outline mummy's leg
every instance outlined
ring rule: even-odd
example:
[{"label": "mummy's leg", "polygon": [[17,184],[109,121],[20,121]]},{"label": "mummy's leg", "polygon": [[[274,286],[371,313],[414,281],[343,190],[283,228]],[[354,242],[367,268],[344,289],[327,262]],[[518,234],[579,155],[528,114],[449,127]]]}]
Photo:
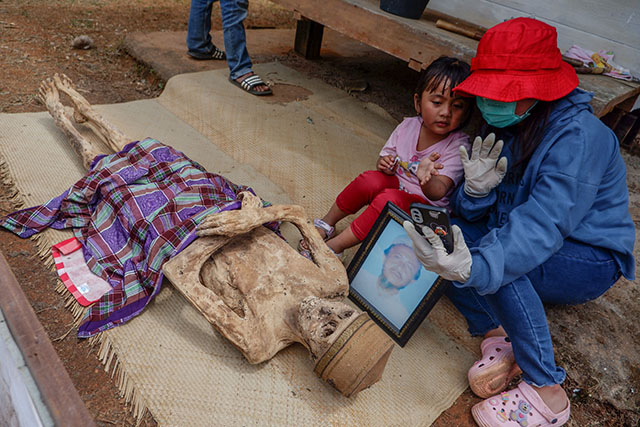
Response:
[{"label": "mummy's leg", "polygon": [[55,85],[51,79],[47,79],[41,83],[38,94],[38,98],[47,108],[54,120],[56,124],[68,137],[73,148],[81,158],[84,167],[88,170],[92,160],[98,155],[104,153],[81,135],[72,124],[64,107],[60,101],[59,93]]},{"label": "mummy's leg", "polygon": [[133,141],[112,124],[108,122],[98,113],[94,110],[90,104],[75,88],[71,80],[65,75],[60,75],[56,73],[53,79],[58,90],[68,96],[74,105],[76,121],[81,118],[86,119],[86,124],[90,126],[101,139],[115,152],[122,150],[126,144]]}]

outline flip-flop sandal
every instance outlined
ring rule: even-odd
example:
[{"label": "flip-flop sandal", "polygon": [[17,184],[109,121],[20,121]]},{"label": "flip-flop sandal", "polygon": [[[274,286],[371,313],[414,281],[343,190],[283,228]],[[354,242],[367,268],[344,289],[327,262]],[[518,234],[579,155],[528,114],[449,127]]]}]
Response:
[{"label": "flip-flop sandal", "polygon": [[515,388],[491,397],[477,404],[472,407],[472,415],[476,423],[481,427],[507,427],[513,425],[523,427],[531,426],[548,427],[555,427],[564,425],[570,418],[570,404],[567,399],[567,407],[559,413],[553,413],[532,387],[523,381]]},{"label": "flip-flop sandal", "polygon": [[225,52],[214,46],[213,51],[205,53],[192,51],[187,51],[187,54],[195,59],[200,60],[225,60],[226,56]]},{"label": "flip-flop sandal", "polygon": [[[236,81],[235,79],[229,78],[230,82],[236,86],[237,86],[249,93],[253,95],[260,96],[271,95],[272,91],[265,82],[264,83],[258,75],[254,74],[247,77],[240,82]],[[258,86],[267,86],[267,91],[258,91],[254,89]]]},{"label": "flip-flop sandal", "polygon": [[482,359],[475,362],[468,372],[468,378],[469,384],[473,392],[478,396],[484,398],[497,394],[506,388],[512,379],[521,373],[521,371],[515,360],[510,340],[506,337],[491,337],[486,339],[481,343]]}]

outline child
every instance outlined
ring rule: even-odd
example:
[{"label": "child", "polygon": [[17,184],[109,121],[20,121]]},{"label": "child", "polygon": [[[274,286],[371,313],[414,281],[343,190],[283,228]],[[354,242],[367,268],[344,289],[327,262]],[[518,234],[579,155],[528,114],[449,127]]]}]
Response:
[{"label": "child", "polygon": [[[366,236],[387,202],[391,201],[402,209],[408,211],[410,204],[416,202],[447,207],[450,194],[462,178],[463,170],[459,155],[459,146],[469,146],[468,136],[459,130],[466,124],[472,110],[473,100],[452,94],[451,89],[463,81],[471,72],[467,63],[451,57],[439,57],[421,73],[414,96],[414,104],[417,115],[406,119],[395,129],[380,153],[375,170],[362,173],[341,192],[327,214],[323,218],[314,220],[314,224],[331,249],[339,256],[344,250],[361,242]],[[348,215],[357,213],[365,204],[370,206],[353,221],[349,228],[334,237],[336,223]],[[305,241],[300,240],[299,251],[307,257],[308,253]]]}]

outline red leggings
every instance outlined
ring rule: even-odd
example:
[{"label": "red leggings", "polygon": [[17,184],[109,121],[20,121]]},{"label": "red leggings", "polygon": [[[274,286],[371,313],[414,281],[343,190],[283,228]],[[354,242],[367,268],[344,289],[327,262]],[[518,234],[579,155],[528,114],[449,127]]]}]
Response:
[{"label": "red leggings", "polygon": [[408,212],[410,204],[414,202],[431,204],[424,197],[404,191],[399,189],[399,181],[395,175],[388,175],[379,171],[367,171],[362,173],[349,184],[345,188],[337,197],[336,204],[340,210],[348,214],[356,214],[364,205],[369,205],[350,225],[353,234],[362,242],[389,200],[406,212]]}]

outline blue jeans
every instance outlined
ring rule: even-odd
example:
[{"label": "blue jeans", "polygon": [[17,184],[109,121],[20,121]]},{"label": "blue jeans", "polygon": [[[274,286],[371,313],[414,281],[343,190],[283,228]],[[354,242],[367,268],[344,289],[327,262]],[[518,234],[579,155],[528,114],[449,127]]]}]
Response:
[{"label": "blue jeans", "polygon": [[[220,4],[225,50],[230,71],[230,78],[235,79],[252,71],[252,64],[246,46],[246,36],[243,22],[248,14],[248,0],[220,0]],[[191,2],[186,43],[189,51],[201,53],[211,53],[215,47],[212,43],[210,34],[212,7],[214,0],[192,0]]]},{"label": "blue jeans", "polygon": [[[447,296],[466,319],[471,335],[481,335],[502,325],[511,340],[516,361],[523,372],[523,379],[529,384],[540,387],[562,383],[566,376],[565,370],[555,365],[554,354],[543,303],[558,304],[579,304],[598,298],[617,281],[621,272],[610,251],[581,243],[567,238],[563,246],[543,264],[511,283],[504,285],[494,294],[481,296],[471,288],[448,287]],[[472,223],[456,218],[451,221],[459,225],[470,248],[490,230],[483,224]]]}]

